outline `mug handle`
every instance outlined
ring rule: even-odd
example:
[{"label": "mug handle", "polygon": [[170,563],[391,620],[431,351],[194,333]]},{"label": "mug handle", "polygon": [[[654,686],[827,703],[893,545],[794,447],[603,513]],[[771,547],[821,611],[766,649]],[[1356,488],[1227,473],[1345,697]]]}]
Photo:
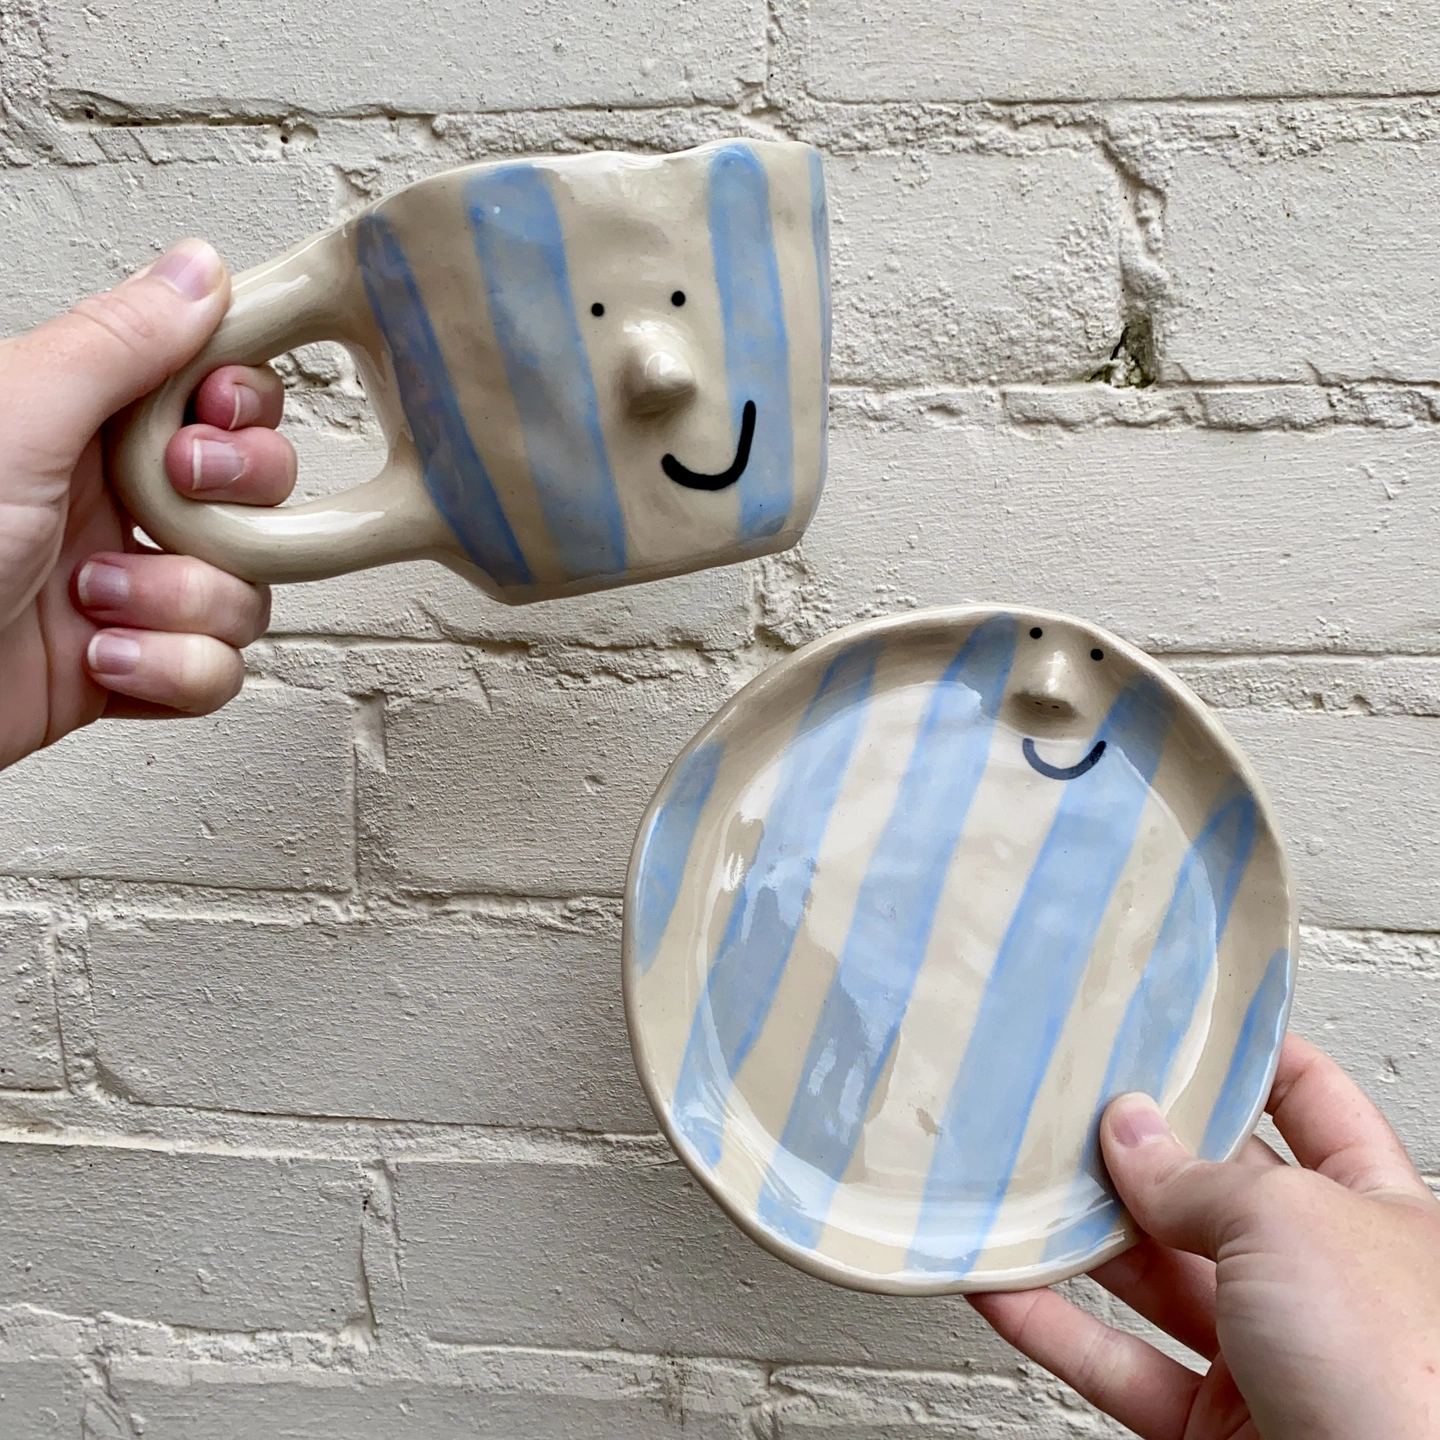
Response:
[{"label": "mug handle", "polygon": [[[131,410],[111,448],[111,477],[131,516],[157,544],[170,551],[193,555],[251,582],[280,583],[319,579],[412,557],[454,560],[457,542],[429,499],[415,445],[398,414],[391,368],[362,290],[349,226],[322,234],[235,278],[230,309],[206,346],[190,363]],[[368,393],[380,412],[391,441],[387,463],[375,478],[340,494],[300,504],[272,507],[195,501],[177,493],[165,472],[164,455],[170,439],[183,423],[188,398],[207,373],[226,364],[259,365],[297,346],[319,340],[338,340],[363,360]]]}]

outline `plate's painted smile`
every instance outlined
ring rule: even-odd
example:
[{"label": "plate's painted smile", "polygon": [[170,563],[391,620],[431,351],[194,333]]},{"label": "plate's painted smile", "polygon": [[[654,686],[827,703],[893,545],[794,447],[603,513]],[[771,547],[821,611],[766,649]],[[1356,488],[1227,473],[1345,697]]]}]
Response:
[{"label": "plate's painted smile", "polygon": [[1023,741],[1022,748],[1025,758],[1034,770],[1049,778],[1065,781],[1080,777],[1093,768],[1100,760],[1106,748],[1106,741],[1098,740],[1087,755],[1074,765],[1063,767],[1051,765],[1040,758],[1033,740],[1027,737]]},{"label": "plate's painted smile", "polygon": [[686,467],[672,453],[664,455],[661,462],[662,471],[673,481],[688,488],[709,491],[721,490],[737,482],[748,464],[756,421],[756,405],[748,399],[743,407],[741,433],[733,462],[726,470],[712,474],[693,471]]}]

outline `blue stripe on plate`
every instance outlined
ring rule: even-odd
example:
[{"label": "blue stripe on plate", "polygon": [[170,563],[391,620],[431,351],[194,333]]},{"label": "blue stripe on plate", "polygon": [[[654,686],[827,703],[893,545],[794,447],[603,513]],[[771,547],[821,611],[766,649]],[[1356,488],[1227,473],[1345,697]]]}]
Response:
[{"label": "blue stripe on plate", "polygon": [[1131,849],[1169,726],[1173,706],[1161,686],[1144,675],[1120,693],[1096,736],[1107,744],[1102,760],[1084,775],[1067,782],[1055,816],[1002,941],[978,1009],[971,1037],[942,1119],[910,1254],[910,1267],[923,1272],[968,1273],[984,1244],[1007,1188],[1028,1118],[1088,962],[1094,939]]},{"label": "blue stripe on plate", "polygon": [[1263,980],[1247,1009],[1229,1069],[1197,1154],[1203,1159],[1217,1160],[1226,1155],[1243,1135],[1244,1129],[1260,1096],[1281,1040],[1290,986],[1289,950],[1282,948],[1271,957]]},{"label": "blue stripe on plate", "polygon": [[1065,1210],[1074,1219],[1049,1237],[1044,1258],[1049,1261],[1064,1255],[1083,1255],[1097,1247],[1120,1222],[1121,1207],[1110,1191],[1099,1154],[1098,1123],[1105,1106],[1119,1094],[1140,1090],[1159,1099],[1216,961],[1219,946],[1256,837],[1258,811],[1250,791],[1238,779],[1230,784],[1181,863],[1172,896],[1145,970],[1129,1002],[1114,1043],[1083,1157]]},{"label": "blue stripe on plate", "polygon": [[686,864],[703,809],[713,788],[724,749],[722,742],[712,741],[697,748],[682,761],[647,832],[639,858],[638,873],[641,877],[636,910],[636,958],[640,974],[646,973],[653,962],[678,897]]},{"label": "blue stripe on plate", "polygon": [[748,466],[740,481],[740,539],[749,540],[772,536],[786,524],[792,505],[793,438],[788,346],[770,212],[768,178],[762,163],[751,146],[739,142],[718,148],[709,165],[709,221],[712,252],[724,326],[727,378],[737,444],[746,401],[756,404],[756,424]]},{"label": "blue stripe on plate", "polygon": [[691,1027],[672,1106],[675,1125],[710,1166],[718,1162],[726,1104],[732,1081],[762,1028],[806,908],[819,849],[867,709],[879,642],[869,639],[846,649],[829,666],[780,762],[780,774],[756,854],[736,894]]},{"label": "blue stripe on plate", "polygon": [[829,374],[832,338],[832,313],[828,209],[822,159],[818,151],[812,150],[809,159],[812,211],[812,233],[819,285],[822,355],[822,379],[820,467],[820,478],[823,484],[828,462],[828,410]]},{"label": "blue stripe on plate", "polygon": [[1017,621],[1001,614],[977,626],[934,687],[893,806],[862,881],[845,946],[813,1031],[779,1149],[780,1163],[769,1169],[757,1203],[760,1221],[798,1245],[815,1247],[835,1190],[850,1161],[876,1085],[887,1063],[925,954],[950,863],[988,759],[994,725],[1014,655]]},{"label": "blue stripe on plate", "polygon": [[466,202],[486,288],[492,325],[522,426],[532,480],[556,549],[569,578],[617,574],[625,569],[626,539],[624,520],[601,429],[595,385],[577,321],[558,212],[543,172],[532,164],[515,164],[482,171],[465,184]]},{"label": "blue stripe on plate", "polygon": [[409,263],[389,221],[373,212],[360,220],[357,236],[357,259],[369,303],[389,350],[406,419],[414,439],[430,497],[472,561],[501,586],[525,585],[532,581],[529,568],[463,418],[445,362]]}]

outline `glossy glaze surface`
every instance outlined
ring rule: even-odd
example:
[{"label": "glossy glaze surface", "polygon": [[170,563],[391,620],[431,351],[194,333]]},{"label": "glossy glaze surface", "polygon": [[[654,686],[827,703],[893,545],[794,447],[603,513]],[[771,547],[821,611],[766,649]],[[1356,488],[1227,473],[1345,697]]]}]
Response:
[{"label": "glossy glaze surface", "polygon": [[[790,546],[809,523],[824,479],[829,339],[828,219],[819,153],[804,144],[733,140],[661,157],[602,153],[497,162],[439,174],[382,200],[348,223],[237,279],[231,313],[198,361],[143,404],[117,448],[118,485],[145,528],[171,548],[190,551],[254,580],[300,580],[418,555],[444,560],[507,602],[552,598],[749,558]],[[343,341],[356,355],[393,448],[384,474],[347,495],[267,512],[187,501],[166,483],[160,458],[198,375],[226,361],[256,362],[320,337]]]},{"label": "glossy glaze surface", "polygon": [[1140,1088],[1158,1097],[1180,1134],[1205,1155],[1228,1156],[1253,1125],[1270,1077],[1292,989],[1295,921],[1286,865],[1267,805],[1243,757],[1193,694],[1141,653],[1083,622],[1041,611],[937,611],[850,627],[796,654],[732,699],[673,766],[640,828],[627,891],[624,986],[633,1047],[647,1091],[676,1149],[742,1226],[784,1258],[844,1284],[915,1293],[1043,1283],[1083,1269],[1130,1243],[1129,1224],[1105,1183],[1094,1143],[1097,1114],[1114,1094]]}]

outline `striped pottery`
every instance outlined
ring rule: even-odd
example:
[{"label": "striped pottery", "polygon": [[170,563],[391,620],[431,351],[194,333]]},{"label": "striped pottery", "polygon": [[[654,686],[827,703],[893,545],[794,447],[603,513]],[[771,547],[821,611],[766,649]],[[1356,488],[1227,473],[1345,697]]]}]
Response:
[{"label": "striped pottery", "polygon": [[1274,1072],[1294,982],[1297,922],[1286,859],[1269,805],[1246,758],[1195,694],[1141,651],[1083,621],[1034,609],[932,609],[851,626],[804,648],[754,681],[716,713],[671,767],[639,827],[625,895],[624,990],[632,1047],[646,1091],[674,1148],[741,1227],[783,1259],[840,1284],[894,1293],[969,1291],[1043,1285],[1087,1269],[1133,1243],[1134,1230],[1106,1181],[1097,1148],[1097,1118],[1110,1098],[1135,1089],[1155,1095],[1181,1138],[1207,1158],[1229,1158],[1254,1128]]},{"label": "striped pottery", "polygon": [[[167,547],[194,553],[254,580],[300,580],[422,555],[452,565],[499,599],[514,603],[569,595],[758,556],[793,545],[812,516],[823,483],[830,323],[827,212],[819,152],[801,143],[729,140],[670,155],[583,154],[485,163],[427,178],[371,206],[349,222],[238,278],[230,315],[197,361],[144,404],[117,449],[117,483],[141,524]],[[392,448],[387,467],[374,481],[338,496],[279,509],[193,503],[175,493],[163,476],[163,453],[198,377],[223,362],[253,363],[320,337],[343,341],[356,355]]]}]

